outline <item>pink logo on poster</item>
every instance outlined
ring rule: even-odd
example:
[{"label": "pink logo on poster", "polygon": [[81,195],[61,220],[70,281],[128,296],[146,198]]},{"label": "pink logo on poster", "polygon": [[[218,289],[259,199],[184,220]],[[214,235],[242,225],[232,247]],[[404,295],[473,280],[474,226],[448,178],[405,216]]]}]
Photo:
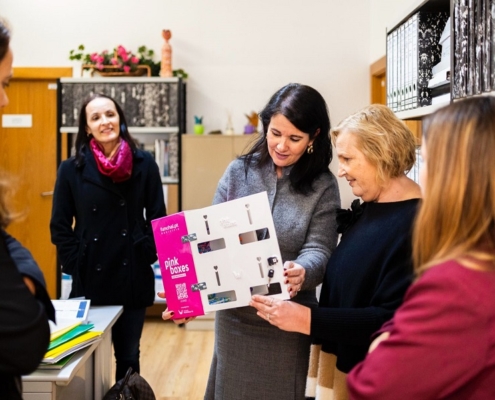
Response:
[{"label": "pink logo on poster", "polygon": [[174,311],[174,319],[196,316],[204,314],[200,292],[192,290],[198,282],[194,261],[189,240],[190,236],[188,231],[184,213],[182,212],[151,221],[153,231],[167,302],[167,306],[170,311]]}]

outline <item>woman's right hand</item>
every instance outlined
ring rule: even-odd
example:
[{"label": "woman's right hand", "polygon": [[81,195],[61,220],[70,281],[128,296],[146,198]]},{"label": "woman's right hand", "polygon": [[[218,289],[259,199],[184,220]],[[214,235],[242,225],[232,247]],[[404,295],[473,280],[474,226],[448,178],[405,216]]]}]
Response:
[{"label": "woman's right hand", "polygon": [[286,261],[284,264],[284,272],[285,282],[288,286],[288,289],[290,297],[291,298],[295,297],[301,289],[305,279],[305,274],[306,270],[300,265],[292,261]]},{"label": "woman's right hand", "polygon": [[[178,325],[184,324],[189,322],[195,319],[197,317],[187,317],[189,318],[174,319],[173,322]],[[164,320],[168,320],[172,318],[174,314],[174,312],[173,311],[169,311],[167,307],[162,313],[162,319]],[[165,292],[158,292],[157,295],[160,298],[165,299],[166,297]]]}]

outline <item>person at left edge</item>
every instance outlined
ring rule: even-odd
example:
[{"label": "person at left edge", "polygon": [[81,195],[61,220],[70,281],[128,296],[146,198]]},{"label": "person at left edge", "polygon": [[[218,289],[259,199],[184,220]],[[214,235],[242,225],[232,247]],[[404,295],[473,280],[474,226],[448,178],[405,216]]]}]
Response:
[{"label": "person at left edge", "polygon": [[123,111],[115,100],[103,94],[94,94],[84,101],[80,111],[78,131],[75,142],[76,155],[62,162],[59,168],[54,193],[52,215],[50,225],[52,241],[56,246],[63,272],[72,275],[73,283],[70,297],[83,296],[91,300],[92,305],[124,305],[123,313],[112,328],[112,338],[116,361],[116,381],[123,378],[128,368],[140,373],[139,346],[146,310],[154,301],[154,275],[151,265],[157,258],[150,220],[166,216],[162,185],[158,167],[151,154],[138,149],[129,132]]},{"label": "person at left edge", "polygon": [[[5,229],[17,214],[10,209],[8,202],[9,195],[13,193],[10,177],[2,172],[0,176],[0,398],[7,400],[22,400],[22,384],[21,375],[29,374],[37,368],[47,349],[50,337],[48,319],[54,320],[55,315],[53,306],[46,290],[43,274],[28,250],[12,237],[6,233]],[[13,52],[10,46],[10,30],[5,20],[0,17],[0,108],[6,107],[9,102],[6,90],[12,77]]]}]

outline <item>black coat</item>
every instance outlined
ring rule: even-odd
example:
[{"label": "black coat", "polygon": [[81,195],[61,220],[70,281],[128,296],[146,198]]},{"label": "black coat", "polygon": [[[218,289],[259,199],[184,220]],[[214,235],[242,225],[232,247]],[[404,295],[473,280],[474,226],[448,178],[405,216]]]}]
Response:
[{"label": "black coat", "polygon": [[14,262],[21,276],[29,277],[34,285],[36,293],[35,298],[43,304],[48,318],[55,322],[55,311],[48,293],[46,290],[46,285],[43,273],[36,262],[28,249],[26,248],[18,241],[2,229],[0,233],[3,236],[10,256]]},{"label": "black coat", "polygon": [[30,373],[38,366],[46,351],[49,343],[50,333],[48,319],[43,305],[32,296],[8,252],[3,230],[0,236],[0,399],[21,399],[21,384],[20,375]]},{"label": "black coat", "polygon": [[78,167],[73,157],[60,164],[54,194],[52,214],[50,225],[52,242],[56,245],[59,260],[62,265],[62,271],[72,276],[73,284],[70,297],[84,296],[92,301],[92,305],[123,305],[127,307],[140,308],[152,305],[154,300],[154,275],[151,266],[157,258],[150,220],[166,216],[162,186],[157,164],[149,153],[139,150],[135,151],[133,157],[133,169],[131,179],[121,183],[115,183],[108,177],[99,172],[92,152],[86,148],[84,162]]}]

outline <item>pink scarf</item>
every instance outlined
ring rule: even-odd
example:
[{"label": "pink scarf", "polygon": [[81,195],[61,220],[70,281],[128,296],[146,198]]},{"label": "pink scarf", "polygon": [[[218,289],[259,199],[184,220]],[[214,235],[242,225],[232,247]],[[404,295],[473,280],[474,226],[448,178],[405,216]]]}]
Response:
[{"label": "pink scarf", "polygon": [[132,172],[133,162],[132,152],[127,142],[123,140],[120,141],[120,147],[111,159],[107,159],[99,145],[93,137],[90,141],[90,146],[93,153],[94,154],[98,169],[102,174],[111,178],[113,182],[118,183],[128,180],[131,176]]}]

